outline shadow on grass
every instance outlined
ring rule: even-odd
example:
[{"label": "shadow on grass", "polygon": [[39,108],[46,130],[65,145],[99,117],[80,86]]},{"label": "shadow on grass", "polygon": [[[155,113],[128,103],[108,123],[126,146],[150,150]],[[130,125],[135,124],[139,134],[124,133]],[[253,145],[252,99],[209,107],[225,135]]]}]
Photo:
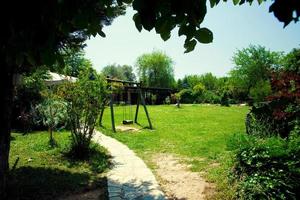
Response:
[{"label": "shadow on grass", "polygon": [[[104,178],[93,182],[91,182],[90,176],[86,173],[73,173],[62,170],[56,169],[45,168],[37,167],[22,167],[16,169],[13,173],[10,178],[8,189],[8,199],[13,200],[49,200],[56,199],[60,196],[64,196],[68,194],[76,194],[80,193],[97,188],[106,188],[106,181]],[[105,199],[106,194],[104,194],[103,199]]]},{"label": "shadow on grass", "polygon": [[80,160],[76,155],[76,151],[70,147],[63,152],[62,151],[63,157],[63,159],[67,161],[68,162],[67,166],[71,168],[82,165],[82,162],[87,162],[90,169],[93,173],[101,173],[110,168],[111,163],[110,162],[111,156],[101,147],[95,144],[91,144],[90,148],[88,150],[82,158]]}]

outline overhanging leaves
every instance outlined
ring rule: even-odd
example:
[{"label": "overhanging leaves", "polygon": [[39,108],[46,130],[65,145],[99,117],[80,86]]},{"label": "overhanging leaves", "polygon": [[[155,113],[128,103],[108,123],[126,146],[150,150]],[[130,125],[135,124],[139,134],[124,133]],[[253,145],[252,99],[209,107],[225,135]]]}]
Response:
[{"label": "overhanging leaves", "polygon": [[184,46],[185,50],[186,49],[184,53],[187,53],[193,51],[197,43],[198,42],[194,39],[190,40],[186,40]]},{"label": "overhanging leaves", "polygon": [[201,43],[211,43],[213,40],[213,34],[209,29],[205,28],[200,28],[200,29],[196,31],[195,38]]}]

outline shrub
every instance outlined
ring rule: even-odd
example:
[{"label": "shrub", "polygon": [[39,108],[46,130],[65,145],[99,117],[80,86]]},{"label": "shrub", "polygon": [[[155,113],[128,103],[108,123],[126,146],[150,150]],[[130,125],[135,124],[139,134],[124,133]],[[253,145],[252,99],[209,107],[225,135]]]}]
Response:
[{"label": "shrub", "polygon": [[254,102],[260,102],[264,101],[267,96],[271,94],[271,86],[269,82],[270,81],[261,81],[257,83],[256,84],[255,86],[251,88],[249,93],[251,98],[252,98]]},{"label": "shrub", "polygon": [[182,89],[178,94],[179,98],[181,103],[193,103],[194,101],[193,91],[190,89]]},{"label": "shrub", "polygon": [[193,93],[194,101],[197,103],[201,103],[202,101],[202,96],[205,91],[205,86],[203,84],[199,83],[193,87]]},{"label": "shrub", "polygon": [[165,104],[170,105],[171,101],[171,99],[168,95],[165,99]]},{"label": "shrub", "polygon": [[235,163],[232,171],[231,178],[237,184],[236,195],[236,199],[299,199],[300,195],[300,139],[299,135],[293,135],[293,137],[286,139],[275,137],[264,139],[259,139],[249,136],[239,140],[237,145],[235,145],[236,149],[236,153],[234,159]]},{"label": "shrub", "polygon": [[77,82],[73,83],[68,83],[60,88],[58,92],[61,96],[64,96],[65,100],[68,101],[68,117],[71,130],[72,140],[72,144],[70,152],[71,155],[79,159],[84,159],[89,156],[90,150],[90,144],[96,122],[98,116],[103,105],[102,103],[106,95],[106,89],[104,77],[99,75],[91,68],[87,68],[81,73]]},{"label": "shrub", "polygon": [[42,128],[39,123],[35,123],[38,122],[35,108],[37,104],[41,103],[43,101],[43,97],[40,93],[40,91],[46,88],[44,80],[48,78],[48,73],[44,70],[38,70],[32,73],[23,73],[22,75],[21,84],[17,85],[13,101],[12,120],[12,128],[22,131],[26,133],[32,130]]},{"label": "shrub", "polygon": [[226,92],[224,92],[221,97],[220,102],[221,105],[224,106],[229,106],[229,100],[228,96]]},{"label": "shrub", "polygon": [[155,94],[151,94],[151,104],[154,105],[155,105],[157,100],[157,96]]},{"label": "shrub", "polygon": [[[286,72],[282,71],[282,72],[273,73],[271,81],[272,91],[272,95],[267,97],[268,102],[261,103],[257,104],[252,108],[250,112],[253,118],[258,124],[263,125],[268,125],[270,133],[278,134],[282,137],[288,137],[289,133],[293,130],[295,125],[293,122],[298,119],[299,121],[300,111],[300,75],[290,72]],[[256,132],[251,130],[251,125],[247,129],[251,132]]]},{"label": "shrub", "polygon": [[217,94],[213,93],[215,92],[209,91],[208,90],[204,92],[203,95],[203,102],[206,103],[211,103],[216,104],[220,103],[220,98]]}]

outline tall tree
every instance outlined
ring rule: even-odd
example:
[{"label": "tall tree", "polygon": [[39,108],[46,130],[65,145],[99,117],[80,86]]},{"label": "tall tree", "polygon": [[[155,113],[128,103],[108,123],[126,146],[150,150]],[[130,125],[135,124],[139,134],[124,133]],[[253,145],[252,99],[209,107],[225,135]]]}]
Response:
[{"label": "tall tree", "polygon": [[113,0],[104,1],[94,0],[81,0],[73,1],[69,0],[61,1],[48,0],[42,1],[28,0],[30,1],[19,1],[13,0],[7,2],[1,6],[1,19],[2,31],[0,54],[0,63],[2,70],[0,74],[1,86],[0,84],[1,100],[0,104],[1,108],[0,121],[1,121],[0,132],[0,199],[4,199],[5,191],[9,168],[8,160],[9,156],[12,102],[15,75],[17,72],[28,71],[34,66],[51,65],[57,62],[63,63],[61,53],[68,48],[78,49],[82,47],[85,40],[92,35],[100,34],[104,36],[102,29],[104,25],[109,25],[116,16],[124,13],[125,8],[123,5],[119,5]]},{"label": "tall tree", "polygon": [[283,60],[283,66],[285,70],[295,72],[299,74],[300,74],[300,48],[295,48],[285,56]]},{"label": "tall tree", "polygon": [[206,73],[200,76],[200,82],[204,85],[207,90],[215,90],[217,89],[218,79],[218,78],[211,73]]},{"label": "tall tree", "polygon": [[162,87],[171,88],[175,86],[173,63],[172,59],[168,57],[165,53],[159,51],[155,51],[149,54],[144,54],[137,58],[136,65],[138,73],[139,80],[143,82],[144,85],[152,87]]},{"label": "tall tree", "polygon": [[104,67],[101,72],[106,76],[108,76],[114,79],[118,79],[130,81],[134,81],[136,78],[134,73],[133,72],[133,68],[131,66],[127,65],[119,65],[113,64]]},{"label": "tall tree", "polygon": [[[281,67],[282,53],[280,52],[273,52],[264,48],[266,47],[250,45],[248,48],[245,48],[236,52],[233,57],[233,61],[235,65],[234,69],[230,71],[230,77],[233,85],[243,91],[247,94],[249,94],[251,89],[255,88],[259,89],[256,84],[266,85],[270,80],[270,71],[275,70]],[[261,88],[269,88],[265,86]]]},{"label": "tall tree", "polygon": [[136,77],[133,71],[133,70],[132,66],[126,65],[122,65],[124,66],[121,66],[122,73],[124,74],[125,80],[130,81],[135,81],[136,79]]},{"label": "tall tree", "polygon": [[61,63],[56,62],[56,63],[49,67],[52,72],[56,72],[62,74],[75,77],[78,77],[80,73],[81,72],[85,69],[91,67],[92,67],[92,65],[91,61],[85,58],[84,55],[84,51],[81,49],[66,49],[61,52],[61,53],[63,64]]}]

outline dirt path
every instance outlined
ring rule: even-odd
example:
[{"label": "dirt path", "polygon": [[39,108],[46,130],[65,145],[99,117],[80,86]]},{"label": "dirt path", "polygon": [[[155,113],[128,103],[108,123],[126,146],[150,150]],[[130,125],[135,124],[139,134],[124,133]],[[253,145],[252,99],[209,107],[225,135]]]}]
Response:
[{"label": "dirt path", "polygon": [[159,178],[160,185],[168,197],[169,199],[188,200],[200,200],[205,199],[206,195],[210,195],[214,189],[213,185],[207,182],[196,172],[191,172],[186,165],[180,163],[178,159],[173,156],[169,154],[158,154],[152,159],[157,168],[155,170],[156,174]]}]

